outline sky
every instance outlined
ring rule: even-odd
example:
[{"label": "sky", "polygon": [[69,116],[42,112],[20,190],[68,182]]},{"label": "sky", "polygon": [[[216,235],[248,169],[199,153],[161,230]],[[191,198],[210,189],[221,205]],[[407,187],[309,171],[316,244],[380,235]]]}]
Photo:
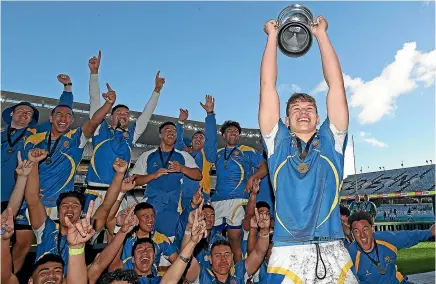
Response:
[{"label": "sky", "polygon": [[[56,79],[57,74],[66,73],[72,77],[75,101],[88,103],[89,59],[102,49],[102,60],[100,68],[100,87],[103,92],[107,81],[117,93],[117,103],[127,104],[132,110],[141,111],[153,91],[155,75],[158,69],[166,80],[155,114],[178,117],[179,108],[188,108],[191,120],[204,121],[205,113],[199,104],[207,93],[217,98],[215,110],[218,124],[228,119],[240,121],[242,127],[257,128],[260,64],[266,42],[263,26],[267,20],[276,18],[288,2],[7,2],[1,1],[1,90],[58,98],[63,87]],[[357,171],[367,172],[401,167],[402,160],[405,167],[422,165],[431,159],[435,162],[435,85],[436,60],[435,39],[435,3],[431,1],[418,2],[298,2],[309,8],[315,16],[323,15],[329,23],[328,33],[341,63],[350,111],[349,141],[345,156],[347,174],[354,173],[354,156]],[[314,41],[311,50],[301,58],[289,58],[279,52],[277,88],[281,99],[281,117],[285,118],[285,101],[295,90],[313,94],[317,101],[321,120],[326,118],[325,102],[327,89],[323,76],[318,44]]]}]

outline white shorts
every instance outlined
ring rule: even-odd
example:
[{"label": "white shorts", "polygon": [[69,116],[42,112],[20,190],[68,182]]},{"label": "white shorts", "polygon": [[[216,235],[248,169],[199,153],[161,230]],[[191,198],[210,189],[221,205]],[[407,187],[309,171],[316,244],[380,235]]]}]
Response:
[{"label": "white shorts", "polygon": [[211,202],[212,207],[213,206],[215,213],[215,222],[214,226],[218,226],[223,224],[225,222],[230,229],[238,229],[242,224],[245,215],[245,211],[244,206],[247,205],[248,201],[247,199],[239,199],[234,199]]},{"label": "white shorts", "polygon": [[[327,242],[319,244],[320,253],[322,260],[319,257],[318,268],[316,273],[317,254],[317,248],[315,244],[308,244],[288,246],[273,247],[271,256],[268,265],[268,283],[293,283],[297,284],[304,283],[340,283],[353,284],[358,282],[351,269],[353,265],[352,261],[347,250],[344,246],[342,241],[337,241]],[[317,278],[316,274],[322,279],[325,274],[325,278],[321,280]],[[323,262],[326,265],[324,270]]]}]

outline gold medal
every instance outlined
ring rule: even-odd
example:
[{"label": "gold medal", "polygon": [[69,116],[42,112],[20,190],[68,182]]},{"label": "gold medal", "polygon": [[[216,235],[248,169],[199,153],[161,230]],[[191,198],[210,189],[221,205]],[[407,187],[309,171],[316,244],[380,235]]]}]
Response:
[{"label": "gold medal", "polygon": [[309,168],[307,164],[303,162],[299,164],[297,170],[298,168],[298,171],[302,174],[304,174],[308,172]]},{"label": "gold medal", "polygon": [[9,155],[13,154],[14,152],[13,148],[9,148],[7,152]]}]

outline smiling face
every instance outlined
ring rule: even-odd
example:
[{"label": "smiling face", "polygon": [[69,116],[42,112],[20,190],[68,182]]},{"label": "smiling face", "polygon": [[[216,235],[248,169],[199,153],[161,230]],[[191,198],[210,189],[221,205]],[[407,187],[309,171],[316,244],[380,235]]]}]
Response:
[{"label": "smiling face", "polygon": [[147,242],[145,242],[140,244],[136,247],[132,261],[134,264],[135,268],[139,273],[137,274],[149,274],[151,271],[155,256],[154,249],[152,244]]},{"label": "smiling face", "polygon": [[27,127],[30,122],[31,122],[33,114],[33,109],[30,107],[25,105],[21,105],[16,107],[15,108],[11,115],[12,115],[12,124],[11,122],[12,127],[16,128],[20,128]]},{"label": "smiling face", "polygon": [[144,232],[148,233],[152,232],[154,228],[155,216],[153,209],[149,208],[145,209],[143,209],[136,212],[136,215],[139,221],[139,229]]},{"label": "smiling face", "polygon": [[192,141],[192,147],[194,151],[200,150],[204,148],[205,138],[205,136],[201,133],[197,133],[193,136]]},{"label": "smiling face", "polygon": [[371,252],[374,247],[373,229],[370,223],[366,220],[359,220],[361,221],[356,221],[352,223],[352,227],[351,229],[355,240],[362,249],[366,252]]},{"label": "smiling face", "polygon": [[52,130],[55,130],[55,132],[60,133],[64,133],[71,127],[73,120],[73,115],[72,111],[69,107],[63,106],[59,106],[54,109],[53,115],[50,115],[49,119],[52,125]]},{"label": "smiling face", "polygon": [[32,273],[32,277],[29,279],[28,283],[31,284],[61,284],[63,281],[63,267],[61,263],[57,262],[50,262],[50,261],[46,263],[38,266],[38,268]]},{"label": "smiling face", "polygon": [[319,124],[319,117],[316,111],[316,106],[312,102],[297,100],[289,104],[288,109],[288,116],[286,119],[286,125],[290,128],[291,132],[296,133],[306,134],[315,132],[317,124]]},{"label": "smiling face", "polygon": [[175,144],[176,138],[176,130],[175,126],[171,125],[167,125],[161,129],[159,136],[160,140],[166,145],[168,146],[172,146]]},{"label": "smiling face", "polygon": [[229,126],[225,131],[223,135],[223,137],[226,142],[229,146],[232,146],[237,145],[240,137],[239,129],[238,128],[234,126]]},{"label": "smiling face", "polygon": [[68,227],[65,223],[65,217],[68,217],[71,222],[71,223],[75,224],[79,219],[81,215],[82,211],[81,203],[80,202],[78,198],[74,197],[67,197],[63,198],[59,206],[58,215],[59,213],[59,221],[62,227]]},{"label": "smiling face", "polygon": [[119,124],[121,127],[121,128],[125,128],[128,126],[130,117],[130,112],[128,108],[124,107],[118,107],[112,114],[110,117],[112,125],[112,127],[116,128]]}]

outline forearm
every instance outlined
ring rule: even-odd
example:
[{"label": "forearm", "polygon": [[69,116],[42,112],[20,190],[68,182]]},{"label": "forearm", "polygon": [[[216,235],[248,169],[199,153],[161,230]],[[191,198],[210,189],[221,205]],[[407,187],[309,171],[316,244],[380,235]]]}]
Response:
[{"label": "forearm", "polygon": [[117,213],[121,204],[121,200],[118,200],[118,197],[111,209],[107,218],[106,223],[106,228],[111,236],[112,234],[113,236],[116,223],[115,221]]},{"label": "forearm", "polygon": [[211,163],[215,163],[217,150],[218,150],[218,144],[216,126],[216,122],[215,113],[210,113],[209,115],[208,113],[205,122],[205,137],[204,150],[207,161]]},{"label": "forearm", "polygon": [[262,262],[265,256],[268,249],[269,243],[269,228],[267,229],[261,229],[259,232],[259,237],[255,245],[255,247],[248,256],[245,263],[246,267],[246,270],[249,276],[253,275],[258,269]]},{"label": "forearm", "polygon": [[91,119],[94,113],[99,109],[101,105],[100,96],[100,91],[98,77],[98,73],[93,74],[93,73],[90,74],[89,87],[90,106],[90,110],[89,117]]},{"label": "forearm", "polygon": [[333,87],[344,88],[343,78],[340,63],[335,51],[328,37],[327,32],[323,32],[316,37],[319,45],[322,63],[324,77],[329,88]]},{"label": "forearm", "polygon": [[93,115],[91,119],[84,124],[82,128],[84,136],[88,138],[92,137],[95,131],[100,124],[105,118],[107,114],[111,111],[113,104],[109,103],[110,102],[105,102],[102,107],[99,108]]},{"label": "forearm", "polygon": [[124,240],[126,236],[126,233],[119,231],[109,244],[103,249],[98,258],[96,258],[89,268],[88,271],[88,277],[90,282],[96,282],[97,280],[104,271],[113,261],[122,247]]},{"label": "forearm", "polygon": [[255,210],[257,197],[257,194],[255,194],[251,193],[248,201],[247,205],[243,222],[243,227],[246,231],[250,230],[250,222],[252,218],[255,214]]},{"label": "forearm", "polygon": [[247,254],[249,255],[255,248],[257,240],[257,228],[251,228],[250,226],[249,233],[247,243]]},{"label": "forearm", "polygon": [[136,181],[136,185],[141,186],[147,184],[151,181],[155,179],[155,174],[149,174],[147,175],[137,175]]},{"label": "forearm", "polygon": [[200,170],[201,169],[195,168],[183,167],[182,169],[182,173],[186,176],[193,180],[200,181],[202,178],[202,174]]},{"label": "forearm", "polygon": [[10,239],[6,240],[1,239],[1,251],[2,249],[1,256],[1,283],[8,283],[13,275],[12,270],[12,259],[10,249]]},{"label": "forearm", "polygon": [[[187,264],[178,257],[171,265],[170,267],[165,273],[161,281],[162,284],[177,284],[183,275],[184,272],[187,266]],[[186,245],[183,249],[180,254],[181,257],[187,258],[191,257],[195,248],[196,244],[192,242],[190,242],[186,244]]]},{"label": "forearm", "polygon": [[95,232],[99,232],[103,227],[112,208],[117,199],[119,193],[121,188],[124,176],[123,173],[119,173],[117,172],[114,177],[111,184],[108,189],[106,195],[102,204],[98,208],[93,217],[94,225]]},{"label": "forearm", "polygon": [[[14,218],[17,214],[21,206],[24,196],[25,187],[27,182],[28,177],[26,176],[18,176],[15,185],[14,189],[10,197],[8,204],[8,208],[9,208],[13,209],[12,210]],[[7,212],[6,209],[3,213]]]},{"label": "forearm", "polygon": [[181,250],[182,251],[186,245],[190,242],[192,232],[191,234],[192,226],[188,224],[186,227],[183,239],[182,241]]},{"label": "forearm", "polygon": [[85,259],[85,255],[84,251],[81,253],[79,255],[77,251],[74,253],[75,255],[72,254],[72,250],[82,249],[84,250],[84,244],[80,244],[82,245],[71,247],[69,249],[67,275],[66,280],[67,278],[67,283],[82,284],[80,283],[87,284],[87,272]]},{"label": "forearm", "polygon": [[260,129],[263,134],[269,134],[279,119],[280,107],[279,97],[276,90],[277,72],[277,34],[268,35],[268,38],[261,65],[260,88],[259,121]]},{"label": "forearm", "polygon": [[183,139],[184,135],[184,125],[182,122],[178,121],[176,125],[176,129],[177,137],[175,145],[175,147],[178,151],[179,150],[183,151],[184,150],[186,146]]},{"label": "forearm", "polygon": [[133,142],[134,143],[136,142],[145,130],[150,119],[157,105],[159,99],[160,93],[155,90],[147,103],[144,108],[143,111],[136,121],[136,125]]},{"label": "forearm", "polygon": [[420,242],[428,240],[432,235],[432,233],[428,230],[415,230],[411,231],[399,231],[397,236],[398,236],[401,241],[400,246],[399,244],[398,249],[407,248],[411,247],[419,243]]},{"label": "forearm", "polygon": [[268,169],[266,161],[262,161],[259,165],[256,171],[253,175],[254,180],[255,179],[259,179],[260,180],[264,178],[268,173]]},{"label": "forearm", "polygon": [[46,221],[47,217],[46,213],[45,208],[40,199],[39,194],[40,189],[39,184],[39,180],[38,163],[34,163],[31,173],[28,178],[28,182],[26,183],[25,192],[25,197],[28,207],[30,222],[33,229],[37,229]]}]

